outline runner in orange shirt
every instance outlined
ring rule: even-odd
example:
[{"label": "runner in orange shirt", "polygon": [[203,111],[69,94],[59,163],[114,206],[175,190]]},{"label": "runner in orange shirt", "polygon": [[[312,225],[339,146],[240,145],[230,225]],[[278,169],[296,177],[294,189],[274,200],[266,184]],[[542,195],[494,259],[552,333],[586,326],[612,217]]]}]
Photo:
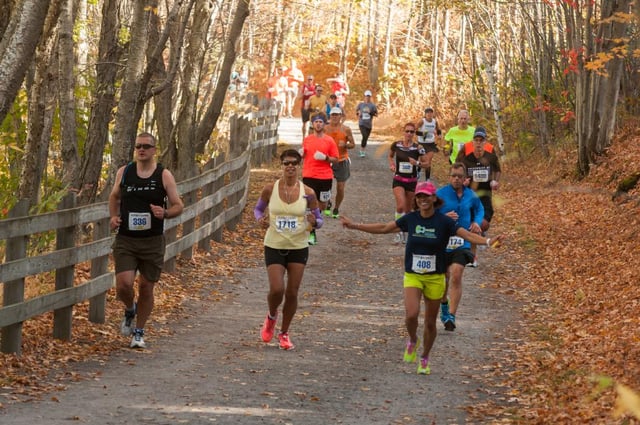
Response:
[{"label": "runner in orange shirt", "polygon": [[338,162],[332,165],[335,180],[337,184],[335,200],[335,204],[332,211],[330,200],[324,212],[325,215],[335,218],[339,218],[339,208],[344,198],[346,182],[350,176],[350,162],[348,150],[355,148],[355,141],[351,129],[341,123],[344,115],[343,111],[340,107],[336,106],[330,110],[329,124],[325,129],[326,134],[332,137],[338,148],[339,153]]},{"label": "runner in orange shirt", "polygon": [[[303,167],[302,171],[303,183],[313,189],[319,202],[319,206],[321,211],[325,209],[329,200],[331,199],[331,191],[333,180],[333,171],[330,164],[337,163],[339,155],[338,148],[336,144],[332,138],[324,133],[325,129],[326,119],[323,113],[313,115],[312,120],[313,133],[304,138],[300,152],[303,158]],[[310,232],[309,241],[309,245],[317,245],[317,239],[315,229]]]}]

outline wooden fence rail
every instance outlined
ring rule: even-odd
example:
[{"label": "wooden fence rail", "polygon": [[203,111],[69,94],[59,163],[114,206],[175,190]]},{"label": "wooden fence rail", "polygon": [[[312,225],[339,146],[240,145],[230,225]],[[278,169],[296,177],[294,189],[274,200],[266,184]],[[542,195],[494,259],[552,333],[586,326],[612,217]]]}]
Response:
[{"label": "wooden fence rail", "polygon": [[[105,323],[106,292],[114,286],[114,273],[108,270],[109,256],[114,236],[110,233],[108,202],[103,202],[79,207],[75,207],[75,195],[69,193],[61,202],[58,211],[36,215],[28,215],[29,200],[20,200],[10,212],[8,219],[0,220],[0,240],[5,240],[5,260],[0,265],[0,281],[3,286],[3,305],[0,309],[0,352],[21,354],[22,334],[22,322],[44,313],[54,311],[53,337],[69,341],[72,331],[72,310],[74,305],[89,300],[89,320],[95,323]],[[246,204],[251,166],[271,161],[277,149],[278,109],[271,108],[230,118],[230,147],[229,158],[219,157],[211,160],[200,175],[178,183],[178,191],[185,200],[185,209],[179,217],[165,220],[166,249],[165,256],[165,270],[172,271],[175,267],[175,259],[178,255],[190,259],[194,246],[209,251],[211,239],[221,241],[223,226],[235,227]],[[25,300],[25,281],[26,277],[55,272],[55,291]],[[28,256],[29,241],[36,235],[55,232],[55,250]],[[90,262],[91,271],[89,279],[80,283],[74,282],[76,264]],[[91,229],[90,236],[85,229]]]}]

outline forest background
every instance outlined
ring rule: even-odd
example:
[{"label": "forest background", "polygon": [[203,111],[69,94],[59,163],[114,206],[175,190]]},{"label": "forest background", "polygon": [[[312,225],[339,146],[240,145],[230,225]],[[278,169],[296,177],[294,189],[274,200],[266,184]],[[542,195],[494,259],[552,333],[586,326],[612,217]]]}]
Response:
[{"label": "forest background", "polygon": [[[503,212],[523,263],[534,259],[545,266],[533,269],[527,282],[510,283],[523,291],[523,300],[544,299],[527,317],[531,341],[520,348],[521,366],[529,372],[508,377],[518,383],[522,419],[576,419],[599,423],[610,416],[617,395],[626,394],[624,385],[640,388],[638,304],[637,235],[639,165],[637,123],[640,93],[639,5],[629,0],[611,1],[554,0],[530,1],[343,0],[334,2],[275,0],[182,0],[178,1],[74,0],[0,0],[0,218],[20,199],[30,199],[33,213],[50,211],[69,190],[78,193],[80,204],[103,200],[118,167],[131,159],[135,134],[147,130],[158,136],[160,159],[181,180],[198,174],[203,164],[229,147],[226,117],[251,107],[228,92],[232,72],[248,72],[248,92],[263,96],[268,76],[294,59],[306,74],[313,74],[319,83],[342,71],[351,87],[347,114],[353,119],[356,100],[370,88],[381,111],[377,126],[392,134],[403,122],[417,120],[426,106],[432,106],[444,130],[454,125],[457,109],[468,108],[474,125],[484,125],[504,156],[505,174],[514,186]],[[623,397],[620,413],[637,405]],[[20,359],[3,359],[27,367],[29,354]],[[20,380],[3,367],[12,385]]]}]

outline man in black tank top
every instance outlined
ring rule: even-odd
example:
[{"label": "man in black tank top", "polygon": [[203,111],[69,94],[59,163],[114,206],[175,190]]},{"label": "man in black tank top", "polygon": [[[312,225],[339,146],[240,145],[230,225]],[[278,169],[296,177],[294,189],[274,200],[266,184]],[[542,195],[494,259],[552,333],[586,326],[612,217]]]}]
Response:
[{"label": "man in black tank top", "polygon": [[[144,335],[144,327],[151,313],[154,302],[153,289],[161,274],[165,251],[164,230],[164,219],[179,216],[183,210],[183,203],[177,191],[177,187],[173,174],[155,161],[156,141],[150,133],[141,133],[136,137],[135,152],[135,161],[117,170],[116,181],[109,197],[110,228],[117,231],[113,246],[113,255],[115,264],[117,297],[125,306],[124,318],[121,325],[121,333],[126,336],[132,335],[130,348],[145,348]],[[137,271],[139,274],[138,298],[136,303],[134,285]]]}]

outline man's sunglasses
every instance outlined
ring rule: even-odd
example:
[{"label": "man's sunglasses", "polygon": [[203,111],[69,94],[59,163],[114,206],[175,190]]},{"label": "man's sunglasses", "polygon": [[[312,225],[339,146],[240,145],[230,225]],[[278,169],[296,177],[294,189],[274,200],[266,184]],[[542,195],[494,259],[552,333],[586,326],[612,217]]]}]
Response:
[{"label": "man's sunglasses", "polygon": [[136,144],[135,147],[135,149],[139,150],[140,149],[149,150],[147,149],[155,148],[155,145],[147,144]]}]

